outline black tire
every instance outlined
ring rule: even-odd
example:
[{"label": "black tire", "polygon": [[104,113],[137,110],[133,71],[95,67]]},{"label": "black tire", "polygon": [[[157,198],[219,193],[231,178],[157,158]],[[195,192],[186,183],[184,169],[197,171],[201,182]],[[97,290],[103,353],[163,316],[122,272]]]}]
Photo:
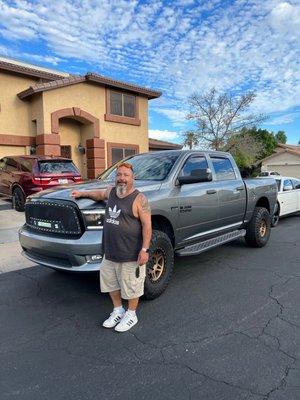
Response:
[{"label": "black tire", "polygon": [[271,227],[276,227],[279,221],[279,214],[280,212],[279,205],[277,202],[275,208],[273,215],[271,219]]},{"label": "black tire", "polygon": [[271,218],[269,213],[267,209],[263,207],[255,207],[252,218],[250,221],[246,230],[245,240],[248,245],[252,247],[256,247],[258,248],[262,247],[266,245],[269,239],[271,228]]},{"label": "black tire", "polygon": [[25,209],[25,196],[22,191],[19,187],[16,187],[13,191],[13,200],[12,198],[13,205],[13,209],[14,207],[16,211],[23,212]]},{"label": "black tire", "polygon": [[146,276],[144,288],[144,296],[147,300],[151,300],[161,295],[166,288],[172,276],[174,265],[174,250],[170,239],[166,233],[157,230],[153,230],[149,253],[149,261],[146,267]]}]

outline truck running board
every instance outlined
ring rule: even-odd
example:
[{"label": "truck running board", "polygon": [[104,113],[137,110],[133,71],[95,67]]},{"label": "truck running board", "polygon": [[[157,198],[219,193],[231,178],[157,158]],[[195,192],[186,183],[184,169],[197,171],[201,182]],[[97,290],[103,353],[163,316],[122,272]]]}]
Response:
[{"label": "truck running board", "polygon": [[242,229],[230,232],[214,238],[198,243],[191,245],[177,251],[176,252],[177,255],[182,256],[195,255],[220,245],[234,240],[240,237],[241,237],[245,236],[246,232],[246,230]]}]

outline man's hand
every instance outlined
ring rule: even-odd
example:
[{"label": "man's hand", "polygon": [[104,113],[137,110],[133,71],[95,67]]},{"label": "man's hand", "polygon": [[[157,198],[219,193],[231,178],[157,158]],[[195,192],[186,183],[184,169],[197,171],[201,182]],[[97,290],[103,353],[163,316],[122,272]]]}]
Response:
[{"label": "man's hand", "polygon": [[149,254],[143,250],[142,249],[139,253],[138,260],[138,265],[143,265],[147,263],[149,259]]},{"label": "man's hand", "polygon": [[81,191],[75,190],[74,189],[71,193],[71,197],[76,198],[74,199],[79,198],[81,197]]}]

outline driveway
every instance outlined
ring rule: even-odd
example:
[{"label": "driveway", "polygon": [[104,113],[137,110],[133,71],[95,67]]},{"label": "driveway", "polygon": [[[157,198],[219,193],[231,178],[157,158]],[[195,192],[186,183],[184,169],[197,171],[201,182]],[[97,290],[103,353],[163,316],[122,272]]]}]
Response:
[{"label": "driveway", "polygon": [[300,400],[300,388],[300,219],[299,215],[281,220],[278,226],[274,229],[268,246],[261,249],[252,249],[245,246],[242,240],[221,247],[198,256],[176,259],[175,272],[167,291],[159,298],[151,302],[142,301],[139,313],[140,322],[130,331],[122,334],[101,327],[101,323],[111,310],[109,298],[99,293],[97,275],[76,275],[56,272],[38,265],[0,274],[1,323],[0,328],[0,352],[1,400],[26,399],[30,400],[51,399],[81,400],[86,399],[153,399],[254,400],[263,399]]}]

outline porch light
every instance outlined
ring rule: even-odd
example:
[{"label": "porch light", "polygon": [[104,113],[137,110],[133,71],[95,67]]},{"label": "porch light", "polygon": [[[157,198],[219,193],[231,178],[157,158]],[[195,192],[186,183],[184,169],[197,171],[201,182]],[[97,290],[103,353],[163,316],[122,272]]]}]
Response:
[{"label": "porch light", "polygon": [[77,146],[77,148],[80,154],[85,154],[85,147],[80,144]]}]

